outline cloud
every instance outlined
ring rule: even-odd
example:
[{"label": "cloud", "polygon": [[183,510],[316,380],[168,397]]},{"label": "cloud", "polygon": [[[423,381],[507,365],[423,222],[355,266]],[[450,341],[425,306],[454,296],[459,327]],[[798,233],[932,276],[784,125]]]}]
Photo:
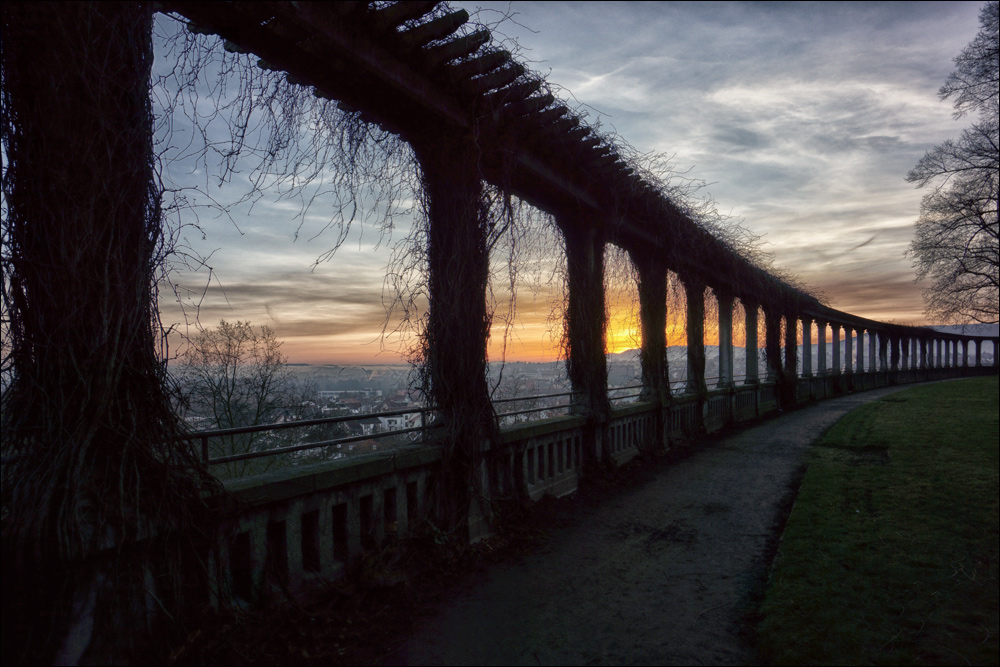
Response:
[{"label": "cloud", "polygon": [[[731,213],[767,240],[779,266],[824,292],[835,307],[864,316],[919,321],[923,307],[906,252],[922,193],[905,182],[905,174],[928,149],[960,131],[948,104],[937,99],[937,91],[953,65],[952,60],[976,33],[980,3],[861,3],[484,3],[487,10],[518,12],[517,22],[501,25],[499,31],[519,40],[533,67],[564,88],[565,97],[616,130],[641,152],[672,154],[679,169],[694,166],[690,176],[704,179],[720,210]],[[360,210],[369,224],[357,224],[331,261],[314,265],[337,240],[338,209],[335,198],[319,198],[304,215],[301,201],[265,198],[250,206],[235,207],[228,217],[211,208],[198,208],[202,230],[186,229],[189,246],[209,258],[213,279],[206,292],[207,271],[178,275],[201,303],[203,323],[236,318],[273,323],[288,339],[287,349],[318,356],[352,354],[380,330],[385,317],[383,284],[390,246],[408,233],[412,218],[401,215],[388,242],[373,225],[384,209],[365,199]],[[520,350],[538,354],[549,314],[549,296],[543,293],[534,304],[522,288]],[[168,166],[180,185],[200,185],[222,201],[234,201],[246,192],[245,172],[218,189],[203,165],[179,163]],[[179,311],[164,297],[165,320],[179,321]],[[212,128],[213,138],[225,137],[225,125]],[[410,192],[398,204],[412,203]]]}]

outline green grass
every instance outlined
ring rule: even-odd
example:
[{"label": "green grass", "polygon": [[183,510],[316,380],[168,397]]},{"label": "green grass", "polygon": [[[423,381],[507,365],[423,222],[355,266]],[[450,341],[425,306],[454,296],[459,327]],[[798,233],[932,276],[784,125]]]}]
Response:
[{"label": "green grass", "polygon": [[778,664],[998,664],[998,523],[998,460],[1000,381],[991,377],[922,386],[894,394],[856,410],[837,423],[813,450],[805,477],[782,538],[761,611],[759,638],[763,661]]}]

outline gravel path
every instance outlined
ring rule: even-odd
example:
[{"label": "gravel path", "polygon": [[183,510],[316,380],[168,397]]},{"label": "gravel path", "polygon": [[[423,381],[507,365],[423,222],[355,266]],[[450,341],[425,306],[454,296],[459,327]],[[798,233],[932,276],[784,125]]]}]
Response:
[{"label": "gravel path", "polygon": [[675,464],[663,467],[647,482],[625,489],[601,506],[585,508],[565,526],[552,531],[549,550],[518,562],[492,566],[476,584],[417,624],[409,644],[393,657],[404,664],[558,665],[563,664],[751,664],[757,662],[746,621],[766,577],[773,551],[801,476],[809,446],[848,411],[905,387],[892,387],[833,399],[771,419],[748,429],[718,439]]}]

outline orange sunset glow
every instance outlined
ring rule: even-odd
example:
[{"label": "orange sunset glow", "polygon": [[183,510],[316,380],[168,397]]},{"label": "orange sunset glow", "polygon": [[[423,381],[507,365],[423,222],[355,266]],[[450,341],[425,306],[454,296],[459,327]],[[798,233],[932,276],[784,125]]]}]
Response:
[{"label": "orange sunset glow", "polygon": [[[741,21],[719,23],[717,9],[707,5],[630,3],[577,5],[572,13],[555,3],[497,3],[497,12],[515,11],[519,19],[505,28],[544,68],[572,107],[584,103],[593,119],[611,127],[640,152],[668,156],[676,174],[709,184],[695,196],[711,195],[719,211],[763,238],[762,250],[773,255],[774,266],[795,277],[836,309],[871,319],[924,325],[921,289],[906,255],[923,192],[906,182],[906,174],[928,149],[957,134],[962,126],[936,92],[978,24],[979,3],[913,4],[905,13],[870,3],[854,7],[859,14],[881,18],[856,22],[824,5],[788,4],[778,10],[748,3],[729,7]],[[292,363],[402,364],[415,349],[416,331],[385,311],[394,294],[386,269],[412,228],[414,192],[403,188],[392,201],[357,201],[366,216],[391,204],[400,207],[388,233],[356,221],[335,253],[337,204],[318,194],[309,208],[269,191],[251,206],[239,204],[198,217],[196,229],[181,228],[182,247],[208,259],[203,266],[185,267],[172,276],[181,304],[167,288],[159,299],[162,322],[182,333],[217,325],[222,318],[272,326]],[[497,311],[489,343],[490,360],[553,361],[561,354],[563,284],[557,275],[564,260],[558,240],[552,253],[531,241],[514,314]],[[617,353],[641,346],[636,287],[616,250],[607,251],[607,351]],[[237,202],[245,196],[253,163],[240,164],[235,178],[214,186],[212,164],[197,165],[164,154],[169,189],[189,189],[193,198],[177,224],[193,224],[186,216],[206,201]],[[683,289],[672,284],[666,331],[668,346],[686,345]],[[717,345],[717,308],[709,291],[705,302],[705,344]],[[818,19],[824,20],[824,34],[802,41],[798,27]],[[744,345],[742,306],[733,310],[733,345]],[[491,285],[500,304],[508,276],[500,268]],[[757,36],[735,27],[757,22],[768,28]],[[176,56],[157,52],[157,61],[168,67]],[[177,28],[160,16],[160,28],[165,34]],[[878,41],[866,31],[875,24],[882,26]],[[181,350],[182,337],[171,337],[171,351]],[[183,116],[161,126],[186,127]],[[502,268],[506,249],[493,248]],[[741,44],[740,58],[729,57],[734,44]]]}]

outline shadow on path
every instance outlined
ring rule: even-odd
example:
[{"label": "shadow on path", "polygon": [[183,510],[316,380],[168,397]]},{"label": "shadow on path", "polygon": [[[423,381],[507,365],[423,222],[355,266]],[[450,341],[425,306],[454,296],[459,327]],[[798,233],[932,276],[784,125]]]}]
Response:
[{"label": "shadow on path", "polygon": [[801,479],[808,449],[840,418],[855,408],[905,388],[886,388],[827,400],[719,438],[680,461],[656,471],[647,482],[621,491],[605,504],[584,509],[571,525],[553,530],[547,552],[491,567],[477,584],[430,616],[417,622],[408,645],[394,657],[403,664],[559,665],[564,664],[755,664],[750,617],[755,612],[774,550]]}]

